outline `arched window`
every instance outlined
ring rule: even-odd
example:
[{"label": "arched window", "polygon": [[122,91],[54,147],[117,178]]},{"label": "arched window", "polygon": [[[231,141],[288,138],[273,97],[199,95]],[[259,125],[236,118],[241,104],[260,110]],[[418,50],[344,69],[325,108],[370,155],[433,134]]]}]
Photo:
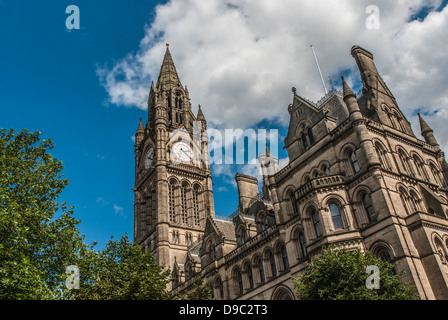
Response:
[{"label": "arched window", "polygon": [[322,167],[322,172],[323,176],[327,176],[330,175],[330,171],[328,167],[325,165]]},{"label": "arched window", "polygon": [[248,267],[247,271],[249,283],[249,287],[252,288],[254,287],[254,281],[253,277],[252,266],[250,265],[248,265]]},{"label": "arched window", "polygon": [[439,239],[440,238],[435,238],[434,242],[436,251],[439,255],[442,263],[446,264],[447,262],[447,255],[442,243]]},{"label": "arched window", "polygon": [[393,128],[397,129],[397,125],[395,115],[394,115],[391,113],[389,113],[388,116],[390,121]]},{"label": "arched window", "polygon": [[242,227],[240,230],[240,239],[241,245],[244,245],[247,241],[247,232],[245,227]]},{"label": "arched window", "polygon": [[413,159],[418,175],[423,179],[428,180],[428,176],[422,160],[416,155],[415,156],[414,154]]},{"label": "arched window", "polygon": [[271,273],[272,277],[275,277],[277,274],[277,270],[275,260],[274,254],[271,252],[270,251],[269,257],[269,261],[271,269]]},{"label": "arched window", "polygon": [[193,189],[193,208],[194,224],[198,226],[200,225],[199,206],[199,197],[200,189],[198,185],[195,185]]},{"label": "arched window", "polygon": [[173,273],[173,287],[175,288],[179,286],[180,282],[179,275],[177,270],[174,270]]},{"label": "arched window", "polygon": [[292,190],[290,190],[286,193],[285,197],[286,205],[286,211],[289,217],[296,215],[295,214],[295,205],[294,194]]},{"label": "arched window", "polygon": [[307,131],[310,143],[310,145],[314,145],[315,141],[313,133],[311,128],[307,128],[309,129]]},{"label": "arched window", "polygon": [[189,261],[185,267],[185,274],[186,280],[188,280],[192,278],[194,274],[193,267],[191,263]]},{"label": "arched window", "polygon": [[258,212],[258,218],[257,223],[259,232],[261,232],[265,231],[269,227],[267,214],[263,211],[262,210],[259,214]]},{"label": "arched window", "polygon": [[369,222],[373,222],[377,221],[377,215],[374,210],[372,202],[370,197],[366,192],[362,197],[362,202],[367,215],[368,216]]},{"label": "arched window", "polygon": [[169,213],[170,221],[172,222],[176,222],[175,209],[175,186],[173,182],[174,181],[170,181],[169,186]]},{"label": "arched window", "polygon": [[286,247],[284,244],[280,247],[280,251],[282,259],[283,266],[284,270],[290,269],[289,268],[289,262]]},{"label": "arched window", "polygon": [[307,139],[305,132],[302,132],[301,137],[303,145],[303,146],[305,150],[308,149],[308,145],[309,147]]},{"label": "arched window", "polygon": [[375,144],[375,149],[381,165],[384,169],[390,169],[390,167],[389,163],[387,159],[387,153],[383,146],[378,143]]},{"label": "arched window", "polygon": [[401,150],[399,150],[399,157],[403,168],[406,173],[410,174],[412,173],[410,165],[408,159],[407,155]]},{"label": "arched window", "polygon": [[215,282],[215,290],[213,291],[217,291],[218,294],[215,294],[216,299],[224,299],[224,291],[223,284],[221,278],[218,277]]},{"label": "arched window", "polygon": [[185,225],[188,221],[187,201],[187,187],[189,187],[185,184],[183,184],[181,188],[181,213],[182,223],[185,223]]},{"label": "arched window", "polygon": [[237,295],[239,295],[243,294],[244,290],[243,284],[243,280],[242,275],[240,270],[239,269],[236,273],[236,277],[235,278],[237,285]]},{"label": "arched window", "polygon": [[430,166],[430,168],[433,175],[437,184],[438,184],[441,186],[446,186],[446,184],[444,178],[443,179],[440,173],[440,171],[431,161]]},{"label": "arched window", "polygon": [[208,244],[207,248],[207,252],[209,256],[210,262],[214,261],[216,257],[215,252],[215,246],[213,242],[211,240]]},{"label": "arched window", "polygon": [[264,283],[265,281],[265,274],[264,269],[263,262],[262,258],[259,258],[258,263],[258,270],[260,278],[261,283]]},{"label": "arched window", "polygon": [[333,223],[335,231],[336,230],[340,230],[344,228],[340,211],[338,205],[331,203],[329,207]]},{"label": "arched window", "polygon": [[355,174],[360,171],[359,163],[358,162],[357,158],[355,154],[355,152],[351,151],[349,154],[349,159],[353,170]]},{"label": "arched window", "polygon": [[320,237],[322,234],[322,228],[319,216],[316,210],[313,208],[311,211],[311,217],[313,222],[314,228],[316,235],[316,237]]},{"label": "arched window", "polygon": [[305,258],[307,255],[307,249],[306,240],[303,232],[302,231],[299,235],[299,240],[302,254],[302,258]]},{"label": "arched window", "polygon": [[402,131],[406,133],[406,129],[403,119],[401,117],[397,117],[397,119],[399,126],[401,130]]},{"label": "arched window", "polygon": [[405,211],[407,215],[411,215],[410,214],[408,206],[408,199],[409,197],[407,193],[404,189],[400,189],[399,191],[400,195],[400,198],[404,207]]},{"label": "arched window", "polygon": [[409,197],[413,211],[413,212],[422,211],[421,209],[420,200],[419,196],[413,191],[410,192],[410,197]]}]

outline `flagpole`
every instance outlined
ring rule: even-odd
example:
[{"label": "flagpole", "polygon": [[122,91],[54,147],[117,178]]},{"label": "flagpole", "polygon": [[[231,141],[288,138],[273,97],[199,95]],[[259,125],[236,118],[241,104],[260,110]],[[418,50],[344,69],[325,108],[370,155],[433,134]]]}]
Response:
[{"label": "flagpole", "polygon": [[324,81],[320,67],[314,50],[313,45],[310,45],[310,46],[312,50],[317,67],[321,78],[322,83],[324,88],[325,94],[326,96],[328,93],[328,91]]}]

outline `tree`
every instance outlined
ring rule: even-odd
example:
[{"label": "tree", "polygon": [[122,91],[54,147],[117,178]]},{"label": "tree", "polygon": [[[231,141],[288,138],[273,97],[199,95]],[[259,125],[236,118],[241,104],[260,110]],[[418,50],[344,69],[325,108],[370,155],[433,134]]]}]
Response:
[{"label": "tree", "polygon": [[61,203],[57,201],[64,187],[68,185],[68,179],[64,179],[61,172],[63,168],[62,163],[48,153],[54,146],[51,140],[39,140],[40,132],[31,133],[27,129],[16,133],[14,129],[0,129],[0,295],[0,299],[55,299],[59,297],[59,291],[66,277],[65,268],[74,262],[77,254],[85,245],[79,231],[76,226],[80,222],[73,217],[73,207],[69,208],[65,202]]},{"label": "tree", "polygon": [[[416,298],[415,290],[410,284],[401,282],[400,278],[404,272],[396,275],[394,265],[385,261],[376,258],[369,252],[362,252],[361,250],[349,251],[345,249],[340,249],[324,248],[321,256],[312,260],[303,274],[293,277],[293,281],[295,285],[298,298],[304,300],[407,300]],[[379,271],[379,289],[369,289],[366,284],[371,274],[365,272],[368,266],[377,266]]]},{"label": "tree", "polygon": [[[176,299],[166,287],[171,280],[170,270],[158,265],[150,251],[144,252],[140,246],[132,244],[126,235],[119,240],[111,239],[103,250],[95,250],[96,243],[87,246],[77,226],[81,221],[74,218],[74,207],[68,207],[66,202],[57,202],[60,195],[69,182],[62,174],[63,167],[62,162],[53,157],[49,152],[54,146],[52,140],[40,140],[40,132],[20,131],[0,129],[0,299],[28,300],[69,299],[133,300],[137,299],[154,300]],[[65,272],[68,266],[77,266],[79,273],[79,289],[67,288],[66,281],[71,275]],[[201,282],[194,285],[195,290],[190,297],[208,298],[206,287]]]},{"label": "tree", "polygon": [[69,299],[92,300],[165,300],[172,299],[172,295],[166,287],[171,280],[171,272],[163,267],[158,265],[154,257],[149,251],[143,252],[141,246],[132,244],[126,235],[119,240],[113,240],[113,238],[108,242],[103,250],[96,252],[91,250],[87,250],[82,253],[79,259],[78,264],[80,275],[80,286],[79,290],[71,290],[66,293]]},{"label": "tree", "polygon": [[178,295],[177,299],[186,300],[212,300],[212,290],[210,282],[204,282],[204,279],[200,277],[197,277],[192,285],[192,286],[188,291],[187,293]]}]

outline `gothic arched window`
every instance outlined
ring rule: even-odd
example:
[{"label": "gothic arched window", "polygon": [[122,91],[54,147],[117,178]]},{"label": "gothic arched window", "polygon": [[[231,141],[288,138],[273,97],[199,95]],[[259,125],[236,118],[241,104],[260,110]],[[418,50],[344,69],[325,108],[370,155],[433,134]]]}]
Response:
[{"label": "gothic arched window", "polygon": [[365,210],[369,220],[369,222],[373,222],[377,221],[377,216],[373,207],[372,201],[370,197],[366,192],[362,197],[362,200],[363,206]]},{"label": "gothic arched window", "polygon": [[349,154],[349,159],[353,170],[355,174],[360,171],[360,169],[358,161],[354,151],[351,151]]},{"label": "gothic arched window", "polygon": [[313,222],[314,228],[316,235],[316,237],[320,237],[322,234],[322,228],[319,216],[316,210],[314,209],[315,208],[311,209],[311,217]]},{"label": "gothic arched window", "polygon": [[289,262],[286,247],[284,244],[280,247],[280,251],[282,259],[283,266],[283,270],[285,270],[289,269]]},{"label": "gothic arched window", "polygon": [[381,165],[384,169],[390,169],[390,167],[389,163],[387,159],[387,153],[383,146],[378,143],[375,143],[375,149]]},{"label": "gothic arched window", "polygon": [[398,153],[399,153],[399,157],[403,168],[406,173],[411,174],[412,174],[412,172],[410,164],[407,156],[404,152],[404,151],[400,149]]},{"label": "gothic arched window", "polygon": [[330,175],[330,171],[328,167],[325,165],[322,167],[322,172],[323,176],[327,176]]},{"label": "gothic arched window", "polygon": [[264,270],[263,261],[261,257],[260,257],[258,261],[258,270],[260,278],[261,283],[265,282],[265,274]]},{"label": "gothic arched window", "polygon": [[247,267],[247,272],[249,283],[249,287],[252,288],[254,287],[254,281],[252,267],[253,266],[249,265]]},{"label": "gothic arched window", "polygon": [[195,185],[193,189],[193,210],[194,224],[196,225],[200,225],[199,206],[199,197],[200,189],[198,185]]},{"label": "gothic arched window", "polygon": [[272,250],[269,255],[269,261],[271,269],[271,273],[272,277],[275,277],[277,274],[277,270],[275,260],[274,253],[273,255]]},{"label": "gothic arched window", "polygon": [[303,146],[305,150],[308,149],[308,142],[305,132],[302,132],[301,137],[303,145]]},{"label": "gothic arched window", "polygon": [[244,290],[243,283],[242,275],[240,270],[239,269],[236,273],[235,279],[237,284],[237,295],[239,295],[243,294]]},{"label": "gothic arched window", "polygon": [[301,249],[302,257],[303,258],[305,258],[307,255],[307,249],[306,240],[303,232],[302,231],[299,235],[299,240]]},{"label": "gothic arched window", "polygon": [[308,137],[310,142],[310,145],[314,145],[315,141],[313,133],[311,128],[308,128],[307,133],[308,133]]},{"label": "gothic arched window", "polygon": [[422,179],[429,180],[429,178],[424,165],[423,161],[416,155],[415,156],[414,154],[413,159],[417,172]]},{"label": "gothic arched window", "polygon": [[400,193],[400,197],[406,213],[408,215],[410,214],[408,205],[409,197],[407,193],[404,189],[400,188],[399,193]]},{"label": "gothic arched window", "polygon": [[340,211],[339,206],[333,203],[329,205],[329,207],[335,231],[336,230],[340,230],[344,228]]},{"label": "gothic arched window", "polygon": [[181,188],[181,215],[182,223],[188,223],[188,219],[187,202],[187,191],[188,185],[184,183]]},{"label": "gothic arched window", "polygon": [[176,222],[175,209],[175,183],[174,181],[170,181],[169,186],[169,196],[168,194],[169,200],[169,213],[170,221],[172,222]]}]

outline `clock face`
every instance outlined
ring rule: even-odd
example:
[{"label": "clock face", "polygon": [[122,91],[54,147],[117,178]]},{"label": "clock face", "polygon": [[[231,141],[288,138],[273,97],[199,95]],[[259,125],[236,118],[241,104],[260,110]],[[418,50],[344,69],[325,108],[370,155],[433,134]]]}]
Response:
[{"label": "clock face", "polygon": [[183,142],[179,142],[173,145],[171,156],[172,154],[171,160],[175,162],[177,161],[186,162],[190,162],[192,158],[192,152],[191,147],[187,144]]},{"label": "clock face", "polygon": [[145,159],[144,165],[145,163],[145,168],[148,169],[151,165],[153,161],[154,155],[154,149],[152,148],[150,148],[146,154]]}]

